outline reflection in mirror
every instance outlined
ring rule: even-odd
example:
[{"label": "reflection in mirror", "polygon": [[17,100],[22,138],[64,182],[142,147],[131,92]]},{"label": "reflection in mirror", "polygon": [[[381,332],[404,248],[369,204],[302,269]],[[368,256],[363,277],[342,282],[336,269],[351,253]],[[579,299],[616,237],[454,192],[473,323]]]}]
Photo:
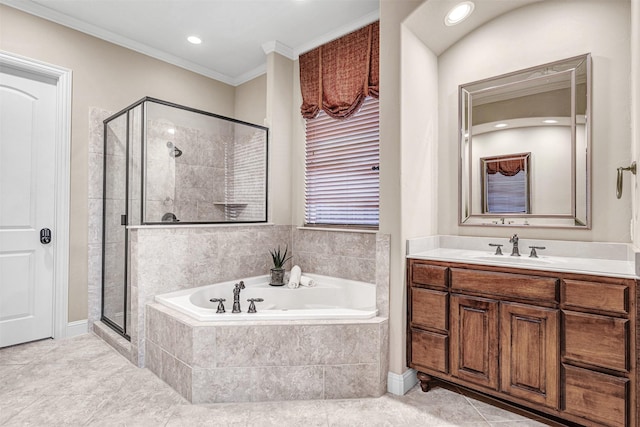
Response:
[{"label": "reflection in mirror", "polygon": [[529,165],[530,153],[481,158],[482,182],[482,213],[504,214],[509,213],[530,213],[529,180]]},{"label": "reflection in mirror", "polygon": [[[503,225],[505,216],[510,219],[506,224],[548,227],[590,227],[590,203],[589,199],[590,177],[590,54],[564,60],[460,86],[459,116],[460,120],[460,157],[459,162],[460,190],[460,225]],[[495,165],[499,165],[509,159],[522,162],[522,174],[512,176],[487,172]],[[507,191],[504,186],[514,186]]]}]

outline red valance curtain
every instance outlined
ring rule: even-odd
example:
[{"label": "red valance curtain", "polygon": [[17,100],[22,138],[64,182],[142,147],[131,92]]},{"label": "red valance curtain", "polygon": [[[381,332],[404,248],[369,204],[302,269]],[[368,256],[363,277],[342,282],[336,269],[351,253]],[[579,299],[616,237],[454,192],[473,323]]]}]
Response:
[{"label": "red valance curtain", "polygon": [[379,21],[369,25],[310,51],[300,56],[300,80],[303,102],[301,106],[302,116],[307,119],[316,117],[320,110],[324,110],[331,117],[341,119],[348,118],[358,110],[367,96],[379,98]]},{"label": "red valance curtain", "polygon": [[498,172],[505,176],[513,176],[525,169],[525,157],[521,158],[509,160],[489,161],[486,162],[486,169],[488,174],[494,174]]}]

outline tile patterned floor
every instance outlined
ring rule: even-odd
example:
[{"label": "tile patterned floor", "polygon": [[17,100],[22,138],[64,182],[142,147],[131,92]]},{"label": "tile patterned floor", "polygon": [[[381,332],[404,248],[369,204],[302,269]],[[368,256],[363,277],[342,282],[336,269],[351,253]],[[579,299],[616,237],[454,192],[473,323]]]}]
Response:
[{"label": "tile patterned floor", "polygon": [[0,426],[164,426],[169,427],[190,426],[305,426],[469,426],[521,427],[551,425],[493,405],[474,395],[451,388],[436,387],[428,393],[422,393],[417,386],[404,396],[386,395],[380,398],[340,400],[198,405],[191,405],[148,370],[135,367],[94,334],[88,334],[65,340],[48,340],[7,348],[0,350]]}]

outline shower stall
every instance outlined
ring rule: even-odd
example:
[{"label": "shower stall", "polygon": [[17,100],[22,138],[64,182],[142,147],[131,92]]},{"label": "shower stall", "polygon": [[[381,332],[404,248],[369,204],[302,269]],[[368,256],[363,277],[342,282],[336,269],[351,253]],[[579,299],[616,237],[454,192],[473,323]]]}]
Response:
[{"label": "shower stall", "polygon": [[185,226],[199,224],[238,223],[258,223],[267,221],[267,186],[268,128],[155,99],[147,97],[104,120],[103,228],[102,275],[102,321],[129,340],[131,308],[129,242],[129,232],[132,227],[157,226]]}]

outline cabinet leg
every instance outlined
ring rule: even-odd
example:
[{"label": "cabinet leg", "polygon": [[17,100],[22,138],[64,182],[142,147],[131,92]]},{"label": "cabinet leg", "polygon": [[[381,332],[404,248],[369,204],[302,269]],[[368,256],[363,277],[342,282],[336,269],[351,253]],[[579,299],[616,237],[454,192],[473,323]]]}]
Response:
[{"label": "cabinet leg", "polygon": [[434,379],[431,376],[421,372],[418,372],[417,375],[418,380],[420,381],[420,385],[423,392],[427,392],[431,389],[430,382]]}]

